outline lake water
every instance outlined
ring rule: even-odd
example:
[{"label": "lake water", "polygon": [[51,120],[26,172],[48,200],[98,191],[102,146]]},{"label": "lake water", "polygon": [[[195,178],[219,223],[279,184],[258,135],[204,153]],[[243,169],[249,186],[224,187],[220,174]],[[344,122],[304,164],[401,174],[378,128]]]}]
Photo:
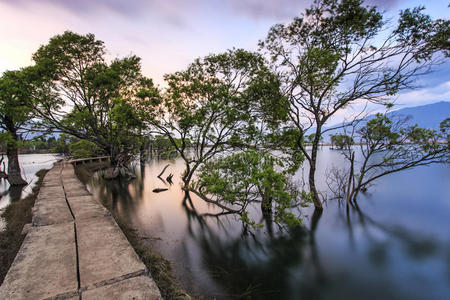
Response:
[{"label": "lake water", "polygon": [[[275,224],[268,224],[259,231],[246,231],[237,217],[232,215],[217,217],[199,216],[204,213],[219,213],[218,207],[192,196],[192,205],[184,201],[184,193],[180,188],[180,174],[185,168],[180,158],[170,161],[151,161],[142,168],[136,167],[138,177],[131,182],[117,181],[104,181],[98,173],[88,184],[89,189],[115,213],[121,220],[137,229],[147,245],[172,261],[176,278],[191,295],[201,295],[208,299],[252,298],[257,299],[447,299],[450,289],[450,165],[438,165],[419,168],[387,176],[379,180],[359,201],[360,211],[351,210],[347,216],[345,206],[335,200],[327,201],[322,216],[312,215],[313,208],[302,208],[304,227],[292,232],[279,233]],[[317,177],[323,186],[325,170],[333,164],[342,164],[339,153],[325,147],[320,151],[321,163]],[[171,173],[175,174],[173,186],[156,178],[167,163],[171,163],[164,177]],[[153,188],[169,188],[164,193],[152,193]],[[308,170],[300,170],[297,177],[303,172]]]},{"label": "lake water", "polygon": [[[50,169],[58,158],[58,156],[54,154],[20,154],[19,157],[19,161],[21,168],[22,174],[22,178],[28,182],[28,185],[21,187],[15,188],[11,188],[6,180],[0,180],[0,210],[5,208],[11,201],[15,201],[29,194],[33,188],[34,184],[37,179],[36,174],[39,170],[44,169]],[[7,168],[7,158],[5,154],[5,165]]]}]

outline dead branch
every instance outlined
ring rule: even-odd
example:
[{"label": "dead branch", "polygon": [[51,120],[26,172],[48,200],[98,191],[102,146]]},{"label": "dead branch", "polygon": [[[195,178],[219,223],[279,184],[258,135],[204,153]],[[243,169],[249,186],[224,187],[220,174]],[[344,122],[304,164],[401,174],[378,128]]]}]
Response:
[{"label": "dead branch", "polygon": [[163,169],[159,175],[156,177],[160,178],[168,167],[171,165],[169,164],[167,164]]}]

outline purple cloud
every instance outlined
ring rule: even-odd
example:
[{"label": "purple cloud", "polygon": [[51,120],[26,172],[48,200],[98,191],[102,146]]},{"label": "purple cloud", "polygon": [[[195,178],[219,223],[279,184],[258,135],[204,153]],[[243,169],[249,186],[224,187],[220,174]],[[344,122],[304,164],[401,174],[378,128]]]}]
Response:
[{"label": "purple cloud", "polygon": [[[247,15],[253,18],[260,19],[266,18],[275,19],[280,19],[291,18],[295,16],[299,16],[306,8],[310,7],[313,2],[312,0],[306,0],[302,1],[294,0],[274,0],[270,1],[250,0],[232,0],[224,2],[236,12]],[[363,3],[370,6],[376,6],[383,10],[388,10],[396,7],[400,0],[368,0]]]},{"label": "purple cloud", "polygon": [[[40,3],[47,4],[58,7],[58,6],[78,14],[88,14],[95,13],[101,10],[107,9],[123,15],[131,16],[139,13],[140,9],[145,5],[146,1],[139,0],[137,1],[108,0],[98,0],[94,1],[90,0],[41,0]],[[24,7],[33,2],[35,5],[36,1],[28,0],[3,0],[3,2],[16,6],[24,6]]]},{"label": "purple cloud", "polygon": [[[174,0],[167,1],[163,0],[135,0],[131,1],[117,0],[42,0],[38,3],[43,3],[61,7],[77,14],[94,14],[100,11],[109,10],[124,16],[130,18],[142,15],[151,10],[167,16],[174,23],[184,23],[173,16],[185,13],[185,10],[191,10],[213,5],[209,0],[196,0],[192,1]],[[230,8],[235,13],[246,15],[253,18],[261,19],[280,19],[297,16],[306,8],[312,4],[312,0],[299,1],[297,0],[269,0],[265,1],[257,0],[231,0],[215,3],[216,9],[220,9],[221,6]],[[399,0],[367,0],[365,3],[369,5],[375,5],[382,9],[389,9],[396,6]],[[11,5],[19,6],[20,5],[25,6],[30,3],[36,3],[36,1],[28,0],[0,0]]]}]

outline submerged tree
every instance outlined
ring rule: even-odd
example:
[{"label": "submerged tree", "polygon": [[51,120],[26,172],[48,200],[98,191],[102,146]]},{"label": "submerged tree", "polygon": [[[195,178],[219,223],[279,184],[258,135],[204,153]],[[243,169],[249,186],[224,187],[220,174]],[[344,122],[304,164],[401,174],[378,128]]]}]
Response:
[{"label": "submerged tree", "polygon": [[[299,133],[296,129],[280,127],[287,121],[288,101],[280,94],[279,81],[268,69],[261,55],[239,49],[198,59],[185,70],[166,76],[169,87],[161,102],[151,111],[157,112],[150,121],[158,133],[169,140],[172,147],[184,161],[186,168],[182,178],[185,190],[196,194],[204,200],[215,204],[228,212],[240,214],[243,221],[252,222],[247,215],[247,208],[250,203],[258,201],[263,203],[263,211],[268,212],[272,210],[272,203],[276,209],[275,219],[288,219],[288,207],[297,206],[297,199],[293,194],[282,189],[288,188],[289,183],[284,173],[275,171],[283,160],[286,173],[297,170],[303,158],[297,146]],[[274,187],[264,186],[273,180]]]},{"label": "submerged tree", "polygon": [[377,114],[374,118],[368,121],[363,127],[356,131],[354,138],[360,143],[356,148],[361,155],[355,155],[355,150],[348,145],[342,152],[349,164],[349,168],[335,173],[333,179],[335,183],[341,182],[336,190],[341,197],[345,196],[347,204],[355,203],[360,192],[366,190],[375,180],[386,175],[419,166],[429,165],[435,163],[450,162],[450,151],[443,135],[435,130],[420,128],[416,125],[407,127],[406,119],[394,116],[390,118],[387,114]]},{"label": "submerged tree", "polygon": [[149,122],[156,128],[157,133],[167,138],[180,156],[185,161],[186,169],[183,178],[186,189],[198,168],[212,158],[234,149],[242,149],[263,147],[261,137],[277,128],[282,121],[286,120],[287,104],[286,99],[279,94],[279,83],[274,75],[269,72],[262,57],[254,53],[237,49],[195,60],[186,70],[167,75],[168,88],[163,101],[154,103],[156,108],[149,108],[156,113],[150,112]]},{"label": "submerged tree", "polygon": [[247,150],[209,162],[202,166],[200,173],[192,191],[206,201],[217,205],[226,212],[238,213],[243,221],[256,226],[255,221],[250,217],[247,208],[254,203],[260,203],[263,216],[272,219],[279,224],[286,224],[291,226],[300,224],[300,220],[290,211],[300,205],[301,193],[292,184],[286,171],[276,171],[285,169],[285,165],[291,157],[280,158],[274,157],[270,152]]},{"label": "submerged tree", "polygon": [[148,101],[154,97],[158,97],[158,91],[151,80],[141,74],[140,58],[131,56],[120,59],[115,59],[110,63],[105,62],[105,47],[102,41],[96,40],[94,34],[80,35],[66,30],[65,33],[51,38],[48,44],[41,47],[33,56],[38,71],[43,75],[44,79],[41,87],[47,91],[46,96],[36,97],[35,110],[40,118],[49,126],[65,133],[93,143],[105,153],[111,156],[111,162],[113,166],[127,162],[131,155],[139,151],[142,140],[142,133],[146,128],[143,111],[138,109],[149,105],[140,102]]},{"label": "submerged tree", "polygon": [[352,137],[345,134],[334,134],[330,136],[332,147],[332,148],[335,146],[340,150],[344,149],[346,147],[350,147],[354,142]]},{"label": "submerged tree", "polygon": [[19,130],[27,130],[26,125],[30,123],[32,116],[31,106],[33,86],[33,78],[28,67],[18,71],[6,71],[0,78],[0,129],[4,131],[3,138],[6,144],[6,152],[8,159],[7,179],[11,185],[23,185],[28,183],[22,178],[18,155]]},{"label": "submerged tree", "polygon": [[302,146],[302,151],[309,165],[309,185],[316,209],[322,209],[322,205],[316,185],[315,177],[319,142],[323,134],[333,128],[324,129],[324,124],[338,112],[359,101],[378,103],[386,103],[392,95],[413,87],[417,77],[428,73],[433,65],[442,61],[439,51],[444,50],[445,57],[449,55],[448,37],[449,31],[449,20],[434,20],[422,13],[423,8],[408,9],[401,12],[398,23],[395,27],[383,19],[383,15],[374,7],[364,7],[361,0],[317,0],[303,15],[287,25],[279,24],[272,27],[265,40],[260,42],[260,47],[272,60],[273,65],[279,76],[286,96],[290,103],[290,122],[301,131],[301,137],[305,136],[309,130],[315,133],[311,152]]}]

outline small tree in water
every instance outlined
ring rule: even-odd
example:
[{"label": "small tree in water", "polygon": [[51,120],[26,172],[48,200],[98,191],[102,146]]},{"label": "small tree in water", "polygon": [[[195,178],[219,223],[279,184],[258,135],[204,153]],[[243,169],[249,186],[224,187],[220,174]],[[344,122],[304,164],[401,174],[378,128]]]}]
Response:
[{"label": "small tree in water", "polygon": [[354,142],[352,137],[344,134],[333,134],[332,136],[331,134],[331,139],[332,149],[335,145],[339,151],[340,150],[341,150],[347,147],[347,148],[351,146]]},{"label": "small tree in water", "polygon": [[247,208],[255,203],[260,203],[263,216],[272,219],[279,224],[283,223],[291,226],[300,224],[300,219],[290,211],[300,205],[301,194],[298,189],[293,187],[289,178],[285,172],[275,170],[284,165],[281,159],[273,156],[267,152],[248,150],[219,159],[208,163],[203,166],[200,174],[195,182],[193,191],[204,200],[216,204],[226,212],[239,213],[243,221],[254,226],[258,224],[250,216]]},{"label": "small tree in water", "polygon": [[333,191],[338,195],[346,198],[347,204],[355,204],[359,193],[366,190],[375,180],[386,175],[415,167],[437,163],[450,162],[450,151],[447,144],[446,136],[434,130],[420,128],[416,126],[407,126],[404,118],[390,117],[386,114],[377,114],[374,118],[368,121],[363,127],[356,131],[355,138],[360,144],[356,148],[360,153],[355,154],[355,150],[350,147],[344,149],[342,153],[351,166],[347,169],[340,172],[334,172],[332,181],[339,186]]}]

